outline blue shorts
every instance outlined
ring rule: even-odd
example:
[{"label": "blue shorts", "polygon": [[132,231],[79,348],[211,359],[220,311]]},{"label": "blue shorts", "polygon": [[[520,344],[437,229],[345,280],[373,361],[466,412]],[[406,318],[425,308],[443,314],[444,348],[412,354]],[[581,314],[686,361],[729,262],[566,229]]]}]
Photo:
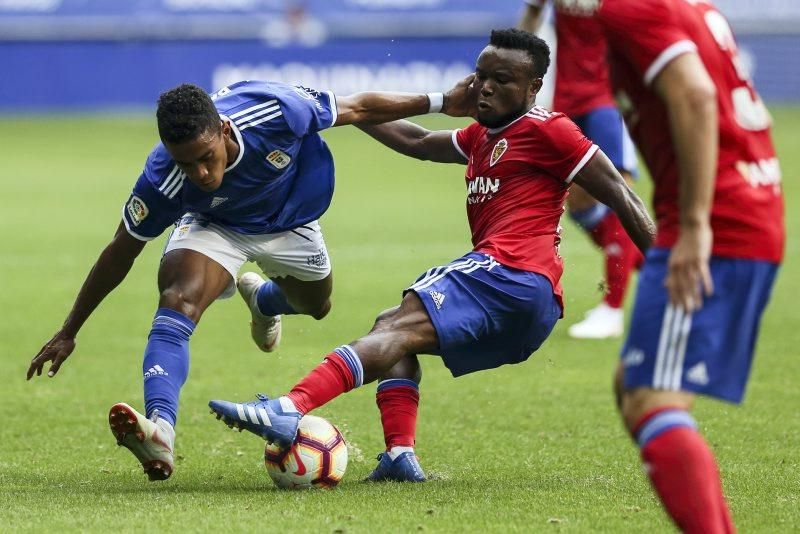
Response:
[{"label": "blue shorts", "polygon": [[506,267],[483,253],[471,252],[447,265],[430,269],[403,293],[414,291],[424,304],[438,335],[440,355],[453,376],[457,376],[525,361],[547,338],[562,313],[561,307],[554,294],[552,284],[541,274]]},{"label": "blue shorts", "polygon": [[761,317],[768,301],[778,268],[777,264],[764,261],[711,257],[710,267],[715,293],[704,299],[702,308],[691,314],[669,305],[664,280],[666,276],[669,249],[656,248],[649,251],[641,272],[628,337],[621,353],[625,388],[648,387],[661,390],[680,390],[703,394],[736,403],[741,402],[748,378]]},{"label": "blue shorts", "polygon": [[586,136],[598,145],[619,171],[626,171],[635,177],[637,173],[637,163],[635,149],[623,121],[617,109],[613,106],[597,108],[583,115],[573,118],[574,122],[578,125]]}]

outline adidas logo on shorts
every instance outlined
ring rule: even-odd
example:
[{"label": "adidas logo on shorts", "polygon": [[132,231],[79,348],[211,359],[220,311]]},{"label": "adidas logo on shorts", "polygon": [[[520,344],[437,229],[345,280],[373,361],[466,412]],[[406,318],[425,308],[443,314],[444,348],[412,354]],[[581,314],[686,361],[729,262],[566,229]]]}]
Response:
[{"label": "adidas logo on shorts", "polygon": [[695,384],[703,386],[708,385],[709,379],[707,369],[705,362],[700,362],[689,369],[686,374],[686,380]]},{"label": "adidas logo on shorts", "polygon": [[170,376],[160,365],[156,365],[147,370],[143,376],[145,380],[153,376],[161,375],[164,376]]},{"label": "adidas logo on shorts", "polygon": [[441,309],[445,299],[445,295],[439,292],[431,290],[429,293],[432,298],[437,310]]}]

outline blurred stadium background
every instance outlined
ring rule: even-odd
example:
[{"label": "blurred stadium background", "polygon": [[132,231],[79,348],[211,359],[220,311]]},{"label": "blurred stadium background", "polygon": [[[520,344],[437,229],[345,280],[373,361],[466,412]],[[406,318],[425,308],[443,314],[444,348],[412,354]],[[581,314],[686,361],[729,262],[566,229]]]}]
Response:
[{"label": "blurred stadium background", "polygon": [[[152,107],[159,92],[187,80],[211,90],[242,79],[269,79],[325,88],[344,94],[369,89],[420,91],[440,90],[470,70],[476,55],[486,41],[488,28],[514,26],[521,9],[521,0],[0,0],[0,112],[86,110]],[[731,21],[762,96],[769,102],[800,102],[800,10],[795,0],[720,0],[715,2]]]},{"label": "blurred stadium background", "polygon": [[[364,332],[378,311],[396,304],[399,291],[423,270],[463,254],[469,239],[464,215],[463,168],[417,162],[388,152],[351,127],[324,132],[336,157],[337,195],[323,222],[335,269],[334,309],[324,322],[298,317],[285,321],[282,349],[268,357],[256,351],[247,334],[248,313],[237,298],[213,305],[193,339],[191,377],[183,391],[176,475],[167,484],[148,484],[131,455],[115,446],[106,423],[107,407],[122,400],[141,407],[141,355],[157,296],[154,278],[164,237],[145,251],[124,283],[100,307],[81,332],[77,350],[55,379],[23,380],[29,361],[61,323],[90,267],[118,224],[120,210],[157,135],[153,113],[159,93],[187,80],[210,90],[243,78],[273,79],[346,93],[369,89],[440,91],[470,71],[491,27],[514,26],[523,4],[515,0],[0,0],[0,145],[2,149],[0,231],[0,377],[0,531],[163,531],[448,532],[672,532],[670,523],[654,499],[613,408],[609,383],[620,341],[575,341],[565,329],[599,299],[599,254],[569,221],[565,221],[567,315],[541,350],[526,364],[453,380],[439,362],[426,358],[417,451],[437,482],[417,487],[360,485],[383,446],[372,387],[338,399],[319,413],[341,427],[352,449],[349,471],[339,491],[300,495],[274,491],[261,463],[262,443],[227,431],[206,413],[208,398],[249,398],[256,390],[274,393],[290,386],[327,350]],[[742,532],[796,532],[800,530],[800,443],[799,336],[800,252],[797,175],[800,171],[800,14],[797,0],[717,0],[731,20],[760,92],[772,110],[787,199],[787,258],[765,318],[746,404],[741,410],[716,402],[699,401],[696,414],[717,454],[734,516]],[[465,122],[432,115],[419,119],[430,128],[449,128]],[[649,200],[649,180],[641,180],[636,191]]]}]

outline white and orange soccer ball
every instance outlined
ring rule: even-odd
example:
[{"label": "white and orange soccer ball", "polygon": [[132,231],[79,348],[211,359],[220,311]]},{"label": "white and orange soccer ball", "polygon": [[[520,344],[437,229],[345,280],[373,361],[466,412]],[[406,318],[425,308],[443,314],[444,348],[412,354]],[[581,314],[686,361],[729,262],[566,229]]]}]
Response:
[{"label": "white and orange soccer ball", "polygon": [[344,438],[337,428],[321,417],[306,415],[300,420],[297,436],[292,447],[288,449],[281,449],[276,445],[267,443],[265,450],[265,466],[275,485],[283,489],[334,488],[344,476],[348,461],[348,452]]}]

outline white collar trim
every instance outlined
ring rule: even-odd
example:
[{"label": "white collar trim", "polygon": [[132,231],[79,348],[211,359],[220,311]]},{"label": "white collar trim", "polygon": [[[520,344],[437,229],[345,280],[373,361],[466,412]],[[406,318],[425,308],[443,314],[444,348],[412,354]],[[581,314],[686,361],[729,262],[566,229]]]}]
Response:
[{"label": "white collar trim", "polygon": [[239,152],[237,157],[235,161],[227,167],[226,166],[225,173],[231,170],[238,165],[238,163],[242,160],[245,150],[242,136],[240,131],[233,121],[224,115],[220,115],[220,118],[224,121],[228,121],[230,124],[236,140],[238,144],[239,148]]},{"label": "white collar trim", "polygon": [[488,133],[495,134],[500,132],[509,127],[523,118],[536,106],[535,102],[532,107],[518,117],[507,124],[503,126],[491,129],[487,129]]}]

